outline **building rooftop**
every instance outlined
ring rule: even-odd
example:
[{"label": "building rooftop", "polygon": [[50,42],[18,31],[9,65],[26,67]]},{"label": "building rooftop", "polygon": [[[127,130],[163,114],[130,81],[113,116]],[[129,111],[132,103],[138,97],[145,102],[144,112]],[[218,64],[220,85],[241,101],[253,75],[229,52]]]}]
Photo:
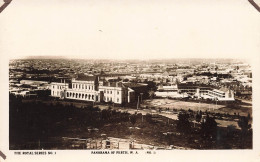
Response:
[{"label": "building rooftop", "polygon": [[189,82],[187,83],[178,83],[177,85],[179,89],[186,88],[214,88],[210,85],[202,84],[198,84],[194,83],[196,84]]},{"label": "building rooftop", "polygon": [[223,87],[219,89],[219,91],[226,92],[230,91],[229,90],[228,88]]},{"label": "building rooftop", "polygon": [[122,82],[104,82],[103,86],[116,87],[123,87]]},{"label": "building rooftop", "polygon": [[78,78],[77,76],[76,80],[81,81],[95,81],[97,78],[97,76],[90,76],[82,75],[78,75]]},{"label": "building rooftop", "polygon": [[147,84],[133,83],[123,83],[125,86],[130,88],[141,87],[147,86]]}]

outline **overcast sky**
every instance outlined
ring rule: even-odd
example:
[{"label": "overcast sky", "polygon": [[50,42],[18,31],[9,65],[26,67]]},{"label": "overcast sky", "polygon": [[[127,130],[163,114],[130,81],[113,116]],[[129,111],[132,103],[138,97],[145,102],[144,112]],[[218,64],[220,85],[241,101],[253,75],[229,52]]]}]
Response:
[{"label": "overcast sky", "polygon": [[24,56],[47,55],[61,55],[73,58],[103,58],[126,59],[165,58],[188,57],[204,57],[211,58],[222,57],[226,58],[235,57],[241,57],[246,58],[260,53],[260,19],[259,12],[246,0],[177,0],[162,1],[154,0],[89,0],[87,1],[61,0],[52,1],[40,0],[35,1],[31,0],[14,0],[0,15],[0,53],[13,58]]}]

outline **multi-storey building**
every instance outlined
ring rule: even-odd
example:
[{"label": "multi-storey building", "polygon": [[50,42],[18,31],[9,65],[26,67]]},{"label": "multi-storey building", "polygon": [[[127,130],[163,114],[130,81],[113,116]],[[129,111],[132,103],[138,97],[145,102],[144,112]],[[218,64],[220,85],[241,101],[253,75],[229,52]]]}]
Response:
[{"label": "multi-storey building", "polygon": [[52,82],[51,85],[51,96],[56,97],[63,98],[65,97],[64,92],[65,94],[65,90],[69,88],[69,84],[64,82],[65,83],[60,82],[62,83]]},{"label": "multi-storey building", "polygon": [[225,88],[222,88],[218,89],[214,89],[210,91],[209,90],[207,95],[211,96],[211,97],[215,98],[220,101],[231,101],[229,100],[233,101],[234,99],[234,94],[232,90]]},{"label": "multi-storey building", "polygon": [[74,78],[72,79],[71,88],[66,89],[65,91],[66,93],[65,98],[70,99],[82,100],[91,101],[99,101],[98,84],[98,78],[95,76],[91,76],[85,77],[87,76],[81,76],[76,79]]},{"label": "multi-storey building", "polygon": [[103,102],[111,102],[119,104],[130,102],[133,102],[133,99],[130,101],[133,91],[127,87],[122,84],[124,83],[118,82],[106,82],[100,81],[98,76],[81,76],[76,79],[74,77],[69,85],[69,83],[62,83],[52,82],[51,85],[51,96],[56,97],[68,99],[80,100],[84,101]]},{"label": "multi-storey building", "polygon": [[117,103],[119,104],[128,102],[128,89],[120,82],[113,82],[111,83],[109,82],[102,86],[99,86],[99,88],[100,100],[106,102],[110,102]]},{"label": "multi-storey building", "polygon": [[190,95],[192,95],[203,98],[210,98],[215,100],[224,101],[234,101],[234,92],[231,90],[226,88],[222,88],[218,89],[212,87],[208,85],[201,84],[197,84],[189,83],[185,84],[181,83],[182,84],[178,84],[178,92],[181,93],[186,93]]}]

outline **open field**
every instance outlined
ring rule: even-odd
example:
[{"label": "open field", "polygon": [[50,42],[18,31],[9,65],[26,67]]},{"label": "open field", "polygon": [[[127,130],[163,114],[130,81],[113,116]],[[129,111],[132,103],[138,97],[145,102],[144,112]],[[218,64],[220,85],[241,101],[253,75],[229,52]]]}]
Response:
[{"label": "open field", "polygon": [[246,116],[249,114],[247,113],[252,114],[252,104],[251,106],[249,105],[245,106],[243,105],[235,105],[231,107],[224,105],[218,105],[216,101],[216,104],[201,103],[189,102],[176,100],[170,99],[154,99],[150,100],[144,100],[142,106],[145,107],[145,106],[159,108],[165,109],[168,108],[171,110],[174,109],[181,110],[186,110],[190,109],[194,111],[200,111],[198,110],[205,111],[206,111],[218,113],[227,113],[231,114],[238,113],[242,116]]},{"label": "open field", "polygon": [[[178,118],[178,113],[176,112],[174,113],[173,109],[177,111],[182,110],[189,110],[197,111],[201,110],[203,112],[207,111],[213,113],[217,113],[234,115],[234,113],[238,114],[238,112],[240,116],[248,116],[248,112],[252,117],[252,107],[249,103],[227,107],[226,105],[222,105],[203,103],[199,103],[169,99],[154,99],[150,100],[144,100],[141,106],[144,107],[148,106],[148,109],[140,109],[137,111],[136,108],[130,107],[122,107],[118,106],[113,108],[122,112],[126,111],[131,114],[135,114],[136,112],[143,114],[141,115],[146,115],[147,113],[154,114],[159,114],[170,119],[177,120]],[[70,100],[49,100],[47,101],[43,100],[39,100],[39,101],[48,105],[50,105],[61,104],[65,106],[69,106],[72,105],[76,107],[81,108],[88,106],[92,106],[94,105],[98,106],[101,110],[106,109],[107,109],[114,106],[108,104],[104,104],[89,102],[81,102]],[[240,129],[237,123],[237,121],[227,120],[216,120],[216,121],[220,127],[226,127],[229,125],[233,125],[238,129]],[[33,102],[30,100],[23,100],[23,102]],[[165,111],[166,108],[169,108],[169,111]],[[163,109],[160,112],[159,109]],[[252,125],[252,121],[248,121],[251,123]]]}]

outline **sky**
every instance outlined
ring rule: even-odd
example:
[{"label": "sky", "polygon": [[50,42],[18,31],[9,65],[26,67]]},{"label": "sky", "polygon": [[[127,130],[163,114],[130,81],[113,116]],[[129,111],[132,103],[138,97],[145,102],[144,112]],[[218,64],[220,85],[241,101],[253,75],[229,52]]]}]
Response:
[{"label": "sky", "polygon": [[253,57],[260,53],[260,18],[259,13],[247,0],[185,0],[164,0],[160,1],[156,0],[95,0],[83,1],[63,0],[49,1],[37,0],[37,2],[32,0],[13,0],[11,4],[0,14],[0,53],[11,58],[17,58],[27,56],[63,56],[71,58],[104,59],[144,59],[191,58],[244,58]]}]

